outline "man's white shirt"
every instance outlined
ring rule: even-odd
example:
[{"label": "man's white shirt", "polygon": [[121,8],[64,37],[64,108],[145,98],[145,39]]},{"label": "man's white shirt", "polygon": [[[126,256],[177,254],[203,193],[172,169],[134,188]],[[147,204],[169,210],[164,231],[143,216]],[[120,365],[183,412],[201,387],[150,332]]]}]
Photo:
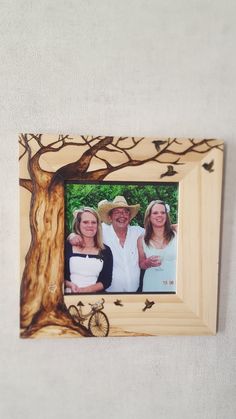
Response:
[{"label": "man's white shirt", "polygon": [[144,230],[142,227],[136,226],[128,226],[128,228],[124,247],[122,247],[112,225],[110,225],[103,223],[102,226],[104,243],[110,247],[113,255],[113,267],[112,282],[110,287],[105,290],[108,292],[136,292],[139,286],[140,270],[138,262],[138,255],[137,240],[139,236],[143,234]]}]

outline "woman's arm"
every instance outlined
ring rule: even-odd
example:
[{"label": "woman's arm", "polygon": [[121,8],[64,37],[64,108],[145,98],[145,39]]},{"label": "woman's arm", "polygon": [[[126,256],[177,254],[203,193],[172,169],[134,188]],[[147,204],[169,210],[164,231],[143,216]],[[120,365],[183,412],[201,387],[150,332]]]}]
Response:
[{"label": "woman's arm", "polygon": [[71,293],[78,293],[79,291],[79,287],[77,285],[70,281],[65,279],[64,283],[65,285],[65,289],[67,288],[71,289]]},{"label": "woman's arm", "polygon": [[77,287],[78,289],[77,293],[91,293],[100,292],[104,290],[104,287],[102,283],[100,282],[96,282],[98,283],[89,286],[83,287]]},{"label": "woman's arm", "polygon": [[70,269],[69,262],[72,255],[72,247],[70,243],[66,241],[65,246],[65,260],[64,279],[65,277],[64,284],[65,292],[67,292],[67,289],[72,290],[69,292],[73,293],[77,293],[79,287],[70,280]]},{"label": "woman's arm", "polygon": [[90,286],[83,287],[79,287],[71,281],[65,280],[65,288],[67,288],[71,289],[71,293],[89,293],[102,291],[104,288],[102,283],[100,282]]},{"label": "woman's arm", "polygon": [[161,265],[161,262],[159,256],[151,256],[147,258],[143,249],[143,236],[140,236],[137,241],[137,244],[139,256],[139,267],[144,270],[149,268],[152,267],[156,267]]},{"label": "woman's arm", "polygon": [[105,248],[102,252],[103,256],[103,261],[104,261],[102,270],[101,271],[99,275],[97,280],[97,284],[102,282],[103,288],[105,290],[110,286],[112,281],[113,261],[113,256],[111,250],[108,246],[105,246]]}]

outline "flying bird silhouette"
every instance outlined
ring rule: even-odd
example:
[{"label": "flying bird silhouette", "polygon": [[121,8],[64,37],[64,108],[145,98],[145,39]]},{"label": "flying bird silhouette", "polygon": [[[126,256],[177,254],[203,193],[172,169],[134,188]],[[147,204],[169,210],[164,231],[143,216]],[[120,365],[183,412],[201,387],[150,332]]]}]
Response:
[{"label": "flying bird silhouette", "polygon": [[213,167],[214,163],[214,160],[212,160],[208,163],[204,163],[202,166],[204,169],[211,173],[212,172],[214,171]]},{"label": "flying bird silhouette", "polygon": [[151,142],[154,144],[157,151],[160,151],[160,146],[166,143],[168,141],[162,140],[155,140]]},{"label": "flying bird silhouette", "polygon": [[80,307],[84,306],[83,302],[81,301],[80,300],[77,304],[77,306],[81,306]]},{"label": "flying bird silhouette", "polygon": [[154,301],[150,301],[147,299],[146,299],[145,303],[145,307],[141,310],[144,311],[148,310],[146,309],[151,309],[152,307],[155,303]]},{"label": "flying bird silhouette", "polygon": [[118,306],[123,306],[123,304],[121,300],[117,299],[118,300],[114,301],[114,304]]},{"label": "flying bird silhouette", "polygon": [[178,173],[178,172],[174,170],[174,166],[170,165],[167,166],[167,170],[164,174],[163,172],[160,177],[162,178],[166,176],[173,176]]}]

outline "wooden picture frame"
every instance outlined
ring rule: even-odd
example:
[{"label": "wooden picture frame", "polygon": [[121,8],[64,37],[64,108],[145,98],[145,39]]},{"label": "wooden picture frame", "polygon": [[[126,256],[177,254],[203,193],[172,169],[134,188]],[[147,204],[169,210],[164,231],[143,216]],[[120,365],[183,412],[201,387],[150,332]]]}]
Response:
[{"label": "wooden picture frame", "polygon": [[[20,158],[20,204],[21,242],[20,249],[21,269],[20,336],[24,338],[51,337],[114,336],[193,335],[211,335],[216,333],[217,323],[217,300],[221,201],[223,154],[223,141],[214,139],[206,139],[111,137],[29,134],[19,134]],[[179,182],[179,188],[177,282],[176,294],[87,294],[64,296],[63,290],[64,274],[64,180],[101,181]],[[104,321],[108,323],[108,328],[100,334],[92,331],[92,326],[97,312],[102,314]],[[75,317],[68,307],[79,304],[84,305],[83,309],[88,315],[84,321]],[[89,304],[93,305],[90,311]]]}]

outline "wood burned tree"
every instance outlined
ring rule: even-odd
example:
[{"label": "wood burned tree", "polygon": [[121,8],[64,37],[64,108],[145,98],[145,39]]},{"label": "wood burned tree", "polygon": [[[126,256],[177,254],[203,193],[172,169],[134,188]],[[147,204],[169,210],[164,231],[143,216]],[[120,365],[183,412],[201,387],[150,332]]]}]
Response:
[{"label": "wood burned tree", "polygon": [[[220,148],[219,144],[209,140],[203,140],[199,142],[189,139],[184,145],[176,139],[153,140],[153,153],[151,157],[140,159],[134,158],[132,155],[138,145],[145,140],[144,138],[110,137],[86,137],[82,136],[73,138],[61,135],[50,141],[45,139],[43,135],[21,134],[19,138],[20,148],[20,160],[27,159],[27,165],[29,177],[20,179],[20,185],[31,193],[31,201],[29,219],[31,234],[31,243],[25,259],[25,265],[21,285],[21,326],[23,330],[22,337],[32,336],[37,330],[43,327],[53,325],[74,330],[86,337],[90,334],[85,327],[75,325],[65,305],[63,297],[64,263],[64,180],[82,180],[99,181],[104,179],[108,174],[127,167],[138,166],[151,161],[155,163],[163,164],[163,172],[160,177],[169,176],[174,176],[177,172],[174,168],[183,163],[182,157],[191,152],[203,154],[214,148]],[[41,160],[52,153],[59,153],[71,146],[75,147],[76,152],[70,153],[73,161],[61,166],[57,171],[46,170],[43,166]],[[114,164],[113,153],[119,153],[122,157],[122,162]],[[101,163],[97,169],[90,169],[91,162],[95,159]],[[167,171],[165,165],[169,163]]]}]

